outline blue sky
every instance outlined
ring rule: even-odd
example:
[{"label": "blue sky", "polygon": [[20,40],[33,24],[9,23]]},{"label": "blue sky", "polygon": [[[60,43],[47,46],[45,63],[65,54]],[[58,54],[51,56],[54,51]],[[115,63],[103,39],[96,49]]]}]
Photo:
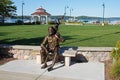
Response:
[{"label": "blue sky", "polygon": [[20,15],[22,14],[22,1],[25,3],[24,8],[24,15],[30,15],[34,12],[41,6],[48,12],[52,15],[63,15],[65,10],[64,11],[65,7],[66,6],[70,7],[66,9],[66,12],[69,17],[70,13],[70,9],[74,9],[73,10],[71,13],[72,16],[80,16],[84,15],[87,16],[91,16],[102,17],[103,12],[103,8],[102,4],[105,3],[105,17],[120,17],[120,9],[119,11],[120,5],[120,0],[16,0],[12,0],[15,4],[17,7],[17,14]]}]

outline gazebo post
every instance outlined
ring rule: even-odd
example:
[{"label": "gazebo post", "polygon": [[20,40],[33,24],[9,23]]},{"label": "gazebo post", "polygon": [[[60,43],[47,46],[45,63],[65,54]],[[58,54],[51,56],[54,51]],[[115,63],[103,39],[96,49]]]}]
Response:
[{"label": "gazebo post", "polygon": [[40,22],[41,20],[40,21],[41,16],[39,14],[38,19]]},{"label": "gazebo post", "polygon": [[46,14],[46,24],[48,24],[48,16]]}]

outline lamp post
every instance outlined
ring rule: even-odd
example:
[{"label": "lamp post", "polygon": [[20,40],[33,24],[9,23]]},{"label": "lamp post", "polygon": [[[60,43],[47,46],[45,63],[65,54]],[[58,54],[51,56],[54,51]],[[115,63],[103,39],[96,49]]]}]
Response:
[{"label": "lamp post", "polygon": [[22,24],[24,24],[23,17],[23,8],[24,2],[22,2]]},{"label": "lamp post", "polygon": [[71,13],[73,10],[74,9],[70,8],[70,20],[71,18]]},{"label": "lamp post", "polygon": [[65,17],[66,19],[66,12],[67,8],[70,8],[67,6],[65,6],[64,17],[64,21],[66,21]]},{"label": "lamp post", "polygon": [[103,19],[102,26],[104,26],[104,20],[105,8],[105,4],[103,3],[102,7],[103,5]]}]

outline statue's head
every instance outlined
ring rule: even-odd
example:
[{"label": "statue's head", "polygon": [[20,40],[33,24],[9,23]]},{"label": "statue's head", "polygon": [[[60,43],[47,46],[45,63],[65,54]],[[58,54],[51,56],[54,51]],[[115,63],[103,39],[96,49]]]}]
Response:
[{"label": "statue's head", "polygon": [[56,34],[56,29],[55,31],[54,27],[49,27],[48,30],[48,32],[50,36]]}]

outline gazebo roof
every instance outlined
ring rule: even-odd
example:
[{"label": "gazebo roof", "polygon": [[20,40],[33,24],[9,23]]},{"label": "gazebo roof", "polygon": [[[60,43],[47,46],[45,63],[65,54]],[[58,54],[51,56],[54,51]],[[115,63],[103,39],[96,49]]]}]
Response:
[{"label": "gazebo roof", "polygon": [[47,11],[41,7],[36,10],[42,10]]},{"label": "gazebo roof", "polygon": [[44,8],[41,7],[37,9],[36,12],[35,12],[30,15],[51,15],[47,12],[46,11]]}]

